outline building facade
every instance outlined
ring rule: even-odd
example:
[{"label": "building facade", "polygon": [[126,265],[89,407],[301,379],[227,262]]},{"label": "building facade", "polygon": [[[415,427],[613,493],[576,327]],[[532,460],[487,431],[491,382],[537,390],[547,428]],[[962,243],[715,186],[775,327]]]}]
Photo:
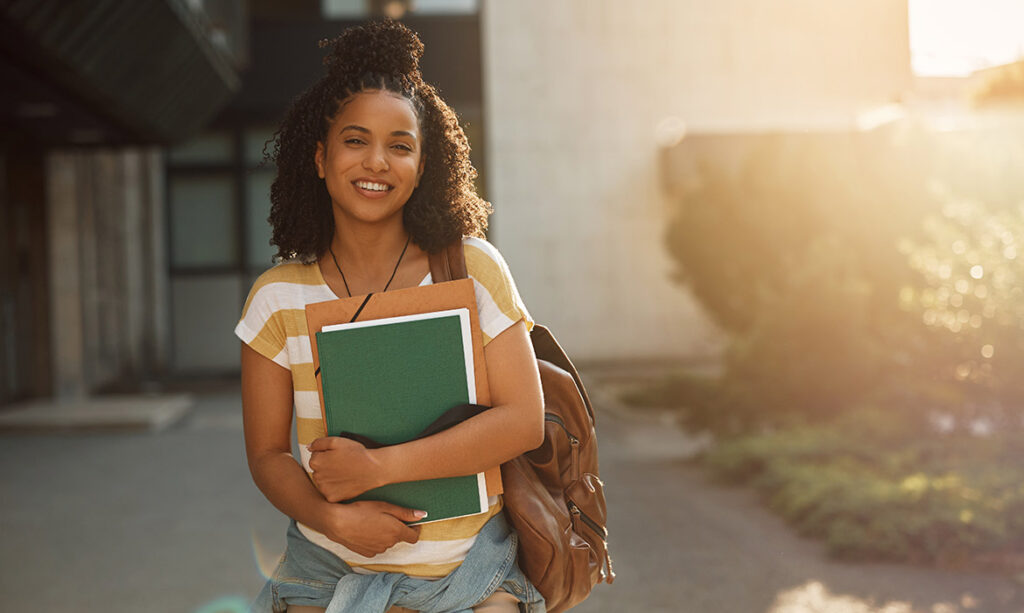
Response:
[{"label": "building facade", "polygon": [[186,3],[180,0],[139,0],[101,3],[34,0],[5,2],[0,9],[0,75],[5,85],[0,112],[0,169],[0,255],[0,405],[34,397],[78,398],[104,389],[155,380],[163,375],[169,342],[164,229],[163,164],[159,146],[197,132],[222,108],[240,86],[238,74],[245,63],[245,15],[240,0],[212,0]]}]

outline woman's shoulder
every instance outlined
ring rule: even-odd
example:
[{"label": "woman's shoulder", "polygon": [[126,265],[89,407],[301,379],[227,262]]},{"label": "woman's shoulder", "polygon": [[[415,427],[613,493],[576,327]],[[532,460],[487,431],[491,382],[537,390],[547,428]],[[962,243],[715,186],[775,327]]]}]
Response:
[{"label": "woman's shoulder", "polygon": [[324,283],[316,262],[308,263],[292,260],[288,260],[277,264],[258,276],[253,284],[243,311],[247,311],[251,303],[258,302],[265,305],[264,309],[275,310],[281,308],[302,308],[306,302],[330,299],[332,296]]},{"label": "woman's shoulder", "polygon": [[468,275],[477,282],[477,299],[482,328],[487,338],[493,338],[520,319],[525,319],[529,329],[534,323],[521,298],[510,270],[502,254],[487,240],[474,237],[463,238],[463,247]]},{"label": "woman's shoulder", "polygon": [[306,263],[296,260],[285,260],[268,269],[258,276],[253,286],[254,291],[264,286],[281,283],[304,285],[322,285],[323,281],[318,269],[316,262]]},{"label": "woman's shoulder", "polygon": [[464,237],[462,243],[468,273],[473,276],[475,271],[485,270],[497,267],[503,274],[507,274],[507,265],[505,259],[496,247],[485,239],[476,237]]}]

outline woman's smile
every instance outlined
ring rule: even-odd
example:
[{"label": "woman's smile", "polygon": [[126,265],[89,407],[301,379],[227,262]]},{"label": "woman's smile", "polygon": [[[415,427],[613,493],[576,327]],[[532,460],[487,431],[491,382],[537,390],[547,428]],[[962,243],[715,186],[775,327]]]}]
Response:
[{"label": "woman's smile", "polygon": [[365,197],[372,199],[378,199],[387,195],[394,187],[387,183],[378,180],[362,179],[358,179],[352,182],[358,193]]}]

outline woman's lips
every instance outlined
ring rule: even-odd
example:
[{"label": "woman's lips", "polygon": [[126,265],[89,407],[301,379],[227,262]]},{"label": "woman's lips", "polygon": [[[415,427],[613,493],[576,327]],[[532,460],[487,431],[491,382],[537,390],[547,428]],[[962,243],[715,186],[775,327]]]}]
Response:
[{"label": "woman's lips", "polygon": [[360,179],[353,182],[353,186],[360,195],[370,199],[377,199],[385,197],[394,187],[390,185],[379,181]]}]

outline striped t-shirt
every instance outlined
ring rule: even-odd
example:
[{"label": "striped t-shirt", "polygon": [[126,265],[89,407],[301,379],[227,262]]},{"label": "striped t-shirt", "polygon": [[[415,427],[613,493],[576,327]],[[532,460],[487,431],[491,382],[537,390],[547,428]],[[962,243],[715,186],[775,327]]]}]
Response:
[{"label": "striped t-shirt", "polygon": [[[308,473],[310,454],[305,447],[314,440],[325,435],[319,394],[313,372],[312,355],[305,315],[305,305],[338,298],[326,284],[316,263],[283,262],[263,273],[251,289],[235,332],[240,339],[260,354],[291,371],[296,425],[301,464]],[[502,508],[500,497],[491,497],[488,513],[428,523],[421,526],[419,541],[415,545],[401,542],[379,555],[369,558],[359,555],[300,522],[299,529],[309,540],[336,554],[358,572],[400,572],[415,577],[436,578],[445,576],[459,566],[485,522]],[[521,319],[532,329],[533,322],[519,295],[507,265],[498,251],[487,240],[467,238],[463,241],[467,272],[474,281],[479,318],[484,345]],[[431,284],[429,272],[420,285]]]}]

